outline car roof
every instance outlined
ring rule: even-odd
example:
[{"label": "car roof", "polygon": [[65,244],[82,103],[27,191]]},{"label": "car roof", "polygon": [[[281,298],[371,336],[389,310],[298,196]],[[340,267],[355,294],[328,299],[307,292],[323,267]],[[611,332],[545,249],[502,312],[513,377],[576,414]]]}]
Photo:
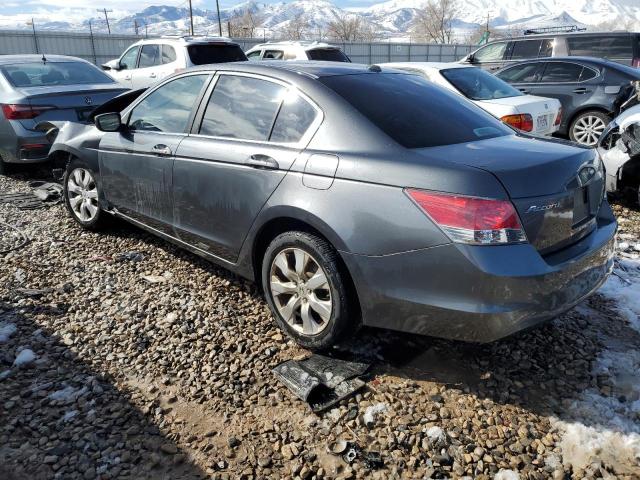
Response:
[{"label": "car roof", "polygon": [[373,65],[369,65],[353,63],[324,61],[298,61],[270,60],[266,62],[249,62],[245,61],[205,65],[190,68],[189,71],[235,71],[245,73],[268,74],[276,71],[288,74],[304,75],[308,77],[317,78],[332,76],[375,73],[380,73],[380,68]]},{"label": "car roof", "polygon": [[183,46],[202,43],[216,43],[234,45],[238,45],[238,43],[227,37],[215,36],[204,36],[196,35],[192,36],[178,35],[165,35],[159,37],[147,39],[142,39],[135,43],[137,45],[165,43],[183,45]]},{"label": "car roof", "polygon": [[404,68],[412,68],[420,70],[433,70],[437,71],[454,68],[478,68],[471,65],[462,64],[455,62],[390,62],[384,63],[377,64],[382,67],[397,68],[401,69]]},{"label": "car roof", "polygon": [[623,36],[640,35],[640,32],[618,31],[609,32],[597,31],[582,31],[580,32],[559,32],[555,33],[551,32],[544,33],[544,32],[512,37],[496,39],[491,41],[486,44],[479,47],[480,48],[486,45],[494,43],[533,39],[547,37],[560,37],[583,36],[591,36],[595,35],[600,36]]},{"label": "car roof", "polygon": [[39,54],[21,54],[19,55],[0,55],[0,65],[21,64],[27,63],[42,62],[44,61],[53,63],[54,62],[74,62],[91,63],[83,59],[77,57],[61,55]]},{"label": "car roof", "polygon": [[277,47],[288,47],[286,46],[301,47],[306,51],[320,48],[324,48],[339,49],[339,47],[325,42],[311,41],[281,41],[279,42],[268,42],[256,45],[252,47],[249,50],[260,48]]}]

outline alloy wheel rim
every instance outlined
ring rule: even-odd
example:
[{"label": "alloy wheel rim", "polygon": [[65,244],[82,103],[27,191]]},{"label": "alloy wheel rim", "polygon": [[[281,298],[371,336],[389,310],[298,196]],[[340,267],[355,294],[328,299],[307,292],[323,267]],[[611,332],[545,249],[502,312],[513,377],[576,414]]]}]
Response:
[{"label": "alloy wheel rim", "polygon": [[70,206],[77,218],[84,222],[90,222],[95,218],[98,212],[98,195],[96,183],[91,173],[87,169],[81,168],[76,168],[70,173],[67,183],[67,193]]},{"label": "alloy wheel rim", "polygon": [[574,126],[574,136],[579,143],[589,146],[595,146],[597,143],[600,136],[606,127],[605,122],[599,117],[593,115],[589,115],[579,119]]},{"label": "alloy wheel rim", "polygon": [[333,309],[331,293],[326,273],[312,255],[299,248],[287,248],[279,252],[272,261],[270,272],[270,289],[276,307],[280,315],[293,329],[302,334],[310,336],[317,335],[327,328]]}]

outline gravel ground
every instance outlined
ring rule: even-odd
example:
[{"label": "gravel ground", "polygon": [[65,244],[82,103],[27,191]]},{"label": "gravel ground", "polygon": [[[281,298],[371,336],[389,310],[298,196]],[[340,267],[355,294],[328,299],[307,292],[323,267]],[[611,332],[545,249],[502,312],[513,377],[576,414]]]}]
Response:
[{"label": "gravel ground", "polygon": [[[32,239],[25,247],[0,257],[0,479],[215,478],[468,478],[527,479],[640,478],[640,409],[636,357],[632,357],[625,378],[599,366],[607,354],[637,351],[640,335],[613,299],[598,294],[568,313],[538,329],[491,345],[477,346],[372,330],[363,330],[357,340],[335,350],[341,358],[372,361],[366,390],[318,417],[273,379],[270,369],[283,360],[309,355],[282,336],[254,285],[122,222],[102,234],[84,232],[67,216],[62,205],[27,212],[0,203],[0,221],[20,227]],[[335,440],[348,440],[382,455],[384,466],[374,470],[359,458],[350,465],[327,450]],[[640,237],[640,212],[616,204],[630,258]],[[28,190],[24,172],[0,178],[0,192]],[[584,446],[580,432],[589,431],[627,449]],[[579,414],[592,397],[607,407],[592,414]]]}]

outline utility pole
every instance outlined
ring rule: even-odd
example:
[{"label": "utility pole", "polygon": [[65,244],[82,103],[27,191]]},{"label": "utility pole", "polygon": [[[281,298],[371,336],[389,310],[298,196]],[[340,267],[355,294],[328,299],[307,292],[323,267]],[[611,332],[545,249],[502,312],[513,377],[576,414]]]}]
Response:
[{"label": "utility pole", "polygon": [[139,28],[138,24],[137,19],[134,19],[134,24],[135,34],[137,37],[139,32]]},{"label": "utility pole", "polygon": [[189,8],[190,26],[190,35],[193,36],[194,34],[193,19],[192,4],[192,0],[189,0]]},{"label": "utility pole", "polygon": [[222,29],[220,13],[219,0],[216,0],[217,16],[218,20],[219,32],[219,36],[222,36]]},{"label": "utility pole", "polygon": [[108,31],[108,34],[111,34],[109,21],[108,17],[108,13],[110,13],[114,10],[104,8],[102,9],[97,9],[98,12],[100,12],[104,13],[105,18]]}]

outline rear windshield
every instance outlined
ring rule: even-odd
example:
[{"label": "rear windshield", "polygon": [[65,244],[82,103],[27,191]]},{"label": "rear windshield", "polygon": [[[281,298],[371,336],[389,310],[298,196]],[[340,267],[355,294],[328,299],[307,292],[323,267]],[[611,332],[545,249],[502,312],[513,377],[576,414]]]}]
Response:
[{"label": "rear windshield", "polygon": [[567,44],[569,49],[570,55],[577,56],[587,56],[605,58],[631,59],[633,55],[632,37],[630,35],[608,36],[604,35],[594,36],[575,35],[577,36],[567,36]]},{"label": "rear windshield", "polygon": [[216,63],[222,63],[248,60],[242,49],[238,45],[222,44],[201,44],[188,46],[187,48],[191,62],[195,65],[200,65]]},{"label": "rear windshield", "polygon": [[523,95],[522,93],[507,83],[484,70],[473,67],[471,68],[456,68],[441,70],[440,73],[458,90],[469,99],[476,100],[488,100],[519,96]]},{"label": "rear windshield", "polygon": [[494,117],[458,95],[436,86],[418,75],[410,74],[374,73],[323,77],[319,80],[340,95],[374,124],[397,142],[407,148],[420,148],[461,143],[513,134],[512,130]]},{"label": "rear windshield", "polygon": [[350,62],[350,59],[340,50],[336,48],[326,48],[322,49],[315,49],[307,51],[307,56],[310,60],[325,61]]},{"label": "rear windshield", "polygon": [[100,84],[109,84],[115,81],[93,65],[81,62],[34,62],[2,66],[0,69],[9,82],[16,87],[31,87],[65,85]]}]

